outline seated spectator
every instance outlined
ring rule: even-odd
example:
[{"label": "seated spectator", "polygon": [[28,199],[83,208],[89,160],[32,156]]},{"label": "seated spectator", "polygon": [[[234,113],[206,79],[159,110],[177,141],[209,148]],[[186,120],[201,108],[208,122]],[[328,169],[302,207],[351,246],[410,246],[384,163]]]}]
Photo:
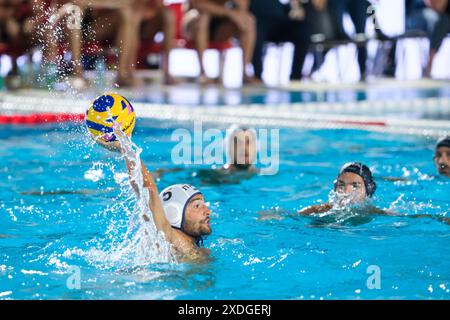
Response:
[{"label": "seated spectator", "polygon": [[302,70],[304,62],[310,43],[310,32],[307,24],[305,21],[305,14],[304,10],[299,2],[293,2],[290,4],[283,4],[276,0],[252,0],[250,6],[250,10],[256,18],[257,31],[255,48],[253,55],[253,62],[255,77],[262,80],[264,49],[266,42],[273,42],[277,43],[284,42],[292,42],[294,46],[294,54],[290,78],[292,80],[300,80],[302,77]]},{"label": "seated spectator", "polygon": [[44,45],[43,52],[44,66],[48,69],[45,74],[46,78],[54,75],[50,75],[52,66],[61,67],[61,63],[64,59],[59,52],[60,46],[64,43],[68,42],[71,55],[71,65],[69,66],[70,80],[73,88],[80,89],[87,87],[87,82],[83,75],[83,71],[81,63],[81,27],[82,7],[83,1],[53,0],[43,2],[35,0],[33,7],[36,12],[36,19],[40,28],[39,35],[43,39],[36,39]]},{"label": "seated spectator", "polygon": [[434,27],[439,18],[439,14],[432,8],[428,5],[426,0],[405,0],[405,32],[410,33],[421,32],[425,34],[430,35],[434,29]]},{"label": "seated spectator", "polygon": [[32,14],[32,9],[29,1],[15,0],[6,1],[4,0],[0,0],[0,43],[7,44],[11,54],[12,62],[12,67],[5,80],[7,87],[12,88],[17,88],[21,86],[20,80],[18,74],[18,69],[17,60],[18,56],[22,54],[31,47],[33,26],[31,22]]},{"label": "seated spectator", "polygon": [[439,13],[439,18],[435,25],[431,35],[430,42],[430,48],[428,61],[427,66],[425,72],[425,77],[430,77],[433,63],[435,57],[444,39],[450,31],[450,0],[427,0],[430,7]]},{"label": "seated spectator", "polygon": [[[306,21],[310,27],[311,33],[311,41],[316,43],[321,42],[332,40],[336,38],[331,17],[329,11],[327,7],[327,0],[313,0],[308,2],[304,5],[306,17]],[[323,57],[324,58],[328,52],[329,48],[323,48],[319,53],[318,49],[313,51],[314,59],[314,63],[312,67],[311,74],[319,69],[322,65],[324,61]]]},{"label": "seated spectator", "polygon": [[[367,10],[369,6],[369,2],[365,0],[328,0],[328,6],[335,27],[337,40],[352,40],[359,42],[366,40],[365,35],[365,29],[367,17]],[[359,44],[357,49],[358,53],[358,62],[362,81],[365,81],[366,75],[366,71],[367,49],[365,45]],[[345,13],[348,13],[354,25],[356,34],[352,39],[347,35],[344,29],[343,18]]]},{"label": "seated spectator", "polygon": [[186,13],[184,22],[183,22],[187,40],[193,41],[197,52],[200,64],[200,83],[204,84],[213,83],[212,79],[207,79],[203,63],[203,55],[210,41],[217,42],[227,41],[232,37],[238,37],[243,53],[243,83],[253,83],[257,81],[248,73],[247,67],[251,64],[256,34],[254,18],[248,10],[248,0],[236,0],[232,1],[222,0],[189,0],[189,9]]},{"label": "seated spectator", "polygon": [[142,21],[146,14],[147,0],[141,0],[128,1],[120,0],[113,1],[99,0],[77,0],[77,3],[82,3],[88,8],[83,23],[85,24],[84,28],[90,32],[85,32],[87,37],[87,41],[97,43],[108,46],[116,45],[119,49],[117,76],[117,84],[120,86],[132,86],[140,84],[140,80],[136,78],[135,73],[137,54],[140,39],[139,32]]},{"label": "seated spectator", "polygon": [[[333,28],[332,22],[329,11],[327,7],[327,0],[313,0],[308,2],[304,5],[306,20],[310,26],[311,34],[314,35],[322,35],[323,39],[331,40],[331,39],[335,38],[335,32]],[[299,2],[301,0],[290,0],[295,1]]]},{"label": "seated spectator", "polygon": [[[434,29],[434,27],[439,19],[439,15],[437,12],[427,5],[426,1],[422,0],[405,0],[405,35],[410,36],[426,36],[430,38]],[[397,43],[395,41],[391,50],[389,49],[388,58],[384,67],[384,76],[395,77],[396,64],[395,60],[397,47]]]},{"label": "seated spectator", "polygon": [[175,35],[175,17],[171,9],[166,7],[163,0],[150,0],[145,7],[143,14],[143,21],[140,27],[140,41],[150,42],[154,41],[154,38],[157,33],[162,31],[164,35],[162,58],[162,69],[165,84],[174,84],[175,82],[169,73],[169,55],[172,48]]}]

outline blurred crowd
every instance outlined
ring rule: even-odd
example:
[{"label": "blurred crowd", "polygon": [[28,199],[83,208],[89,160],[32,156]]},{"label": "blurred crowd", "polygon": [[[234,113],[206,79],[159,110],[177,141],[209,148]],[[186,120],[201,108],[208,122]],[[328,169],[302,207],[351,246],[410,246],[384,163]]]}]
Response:
[{"label": "blurred crowd", "polygon": [[[244,84],[262,83],[263,61],[268,43],[282,43],[289,42],[294,45],[291,80],[301,80],[306,55],[320,42],[325,53],[335,45],[352,42],[357,45],[357,58],[362,82],[366,79],[367,46],[366,23],[375,23],[377,1],[354,0],[187,0],[183,3],[167,4],[160,0],[0,0],[0,53],[12,57],[12,67],[5,79],[6,83],[18,75],[17,58],[30,53],[34,49],[38,48],[42,53],[42,68],[55,68],[69,77],[80,89],[89,85],[83,71],[95,68],[95,61],[113,56],[117,85],[125,87],[139,85],[141,80],[136,75],[135,69],[148,67],[147,55],[160,54],[159,64],[165,84],[170,85],[178,83],[169,73],[169,55],[172,48],[183,47],[196,50],[200,67],[200,73],[197,79],[200,84],[215,84],[221,80],[208,78],[204,65],[204,54],[207,49],[215,49],[222,53],[232,46],[239,46],[242,50],[243,67],[242,78]],[[405,0],[405,37],[428,37],[430,45],[424,76],[429,77],[435,56],[450,30],[450,0]],[[386,36],[379,27],[375,27],[376,38],[381,41],[390,41],[394,44],[384,67],[384,75],[394,75],[396,39]],[[349,15],[354,26],[354,34],[349,34],[344,27],[344,15]],[[323,59],[315,58],[313,70],[320,68]]]}]

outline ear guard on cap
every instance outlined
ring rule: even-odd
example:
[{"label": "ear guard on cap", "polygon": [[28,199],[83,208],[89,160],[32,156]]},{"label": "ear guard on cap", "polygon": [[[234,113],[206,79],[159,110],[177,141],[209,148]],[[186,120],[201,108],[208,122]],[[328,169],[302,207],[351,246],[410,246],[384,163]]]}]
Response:
[{"label": "ear guard on cap", "polygon": [[187,206],[189,202],[195,195],[202,193],[193,186],[188,184],[177,184],[168,187],[163,190],[160,194],[160,198],[164,209],[165,215],[172,227],[182,229],[184,218],[185,211]]}]

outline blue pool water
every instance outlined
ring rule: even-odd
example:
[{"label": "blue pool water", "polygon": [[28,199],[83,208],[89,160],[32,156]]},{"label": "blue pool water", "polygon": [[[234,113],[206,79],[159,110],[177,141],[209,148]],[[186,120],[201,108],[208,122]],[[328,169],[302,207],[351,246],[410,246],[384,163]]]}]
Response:
[{"label": "blue pool water", "polygon": [[[432,161],[434,139],[415,136],[403,136],[348,130],[318,130],[280,129],[280,165],[278,174],[271,176],[257,176],[232,183],[218,185],[203,183],[195,173],[206,166],[192,165],[164,174],[158,182],[160,189],[173,183],[187,182],[197,185],[211,204],[213,233],[205,242],[205,246],[211,249],[213,261],[204,265],[148,263],[132,255],[141,254],[125,243],[133,200],[127,192],[125,167],[121,160],[91,143],[82,126],[38,126],[34,127],[4,126],[0,128],[0,289],[0,299],[359,299],[450,299],[450,292],[450,226],[431,218],[364,216],[349,219],[344,214],[338,219],[327,219],[326,223],[317,218],[299,217],[292,213],[306,206],[327,200],[338,170],[344,162],[358,160],[366,163],[373,169],[378,188],[374,204],[381,208],[405,214],[449,215],[450,180],[437,176]],[[169,138],[173,130],[180,127],[192,128],[191,124],[165,123],[139,120],[133,141],[143,149],[142,159],[150,169],[173,168],[170,153],[176,143]],[[380,289],[368,289],[368,266],[377,266],[381,273]],[[282,220],[260,220],[260,212],[276,208],[287,211]],[[68,279],[80,271],[80,289],[67,286]],[[396,181],[386,178],[403,178]]]}]

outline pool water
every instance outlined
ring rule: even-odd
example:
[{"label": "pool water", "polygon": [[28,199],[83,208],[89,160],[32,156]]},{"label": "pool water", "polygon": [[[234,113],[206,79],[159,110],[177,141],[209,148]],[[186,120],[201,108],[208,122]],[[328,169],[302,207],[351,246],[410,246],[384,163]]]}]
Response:
[{"label": "pool water", "polygon": [[[211,206],[213,232],[203,244],[212,250],[212,261],[203,265],[172,264],[152,259],[137,259],[134,255],[144,254],[123,239],[135,239],[140,235],[128,235],[133,199],[128,190],[124,163],[114,155],[92,144],[82,125],[21,127],[16,125],[0,127],[0,295],[0,299],[392,299],[450,299],[450,226],[435,219],[380,216],[362,216],[352,222],[344,215],[321,224],[319,218],[299,217],[293,213],[306,206],[327,201],[339,168],[347,161],[361,161],[371,166],[378,184],[377,195],[373,201],[376,206],[406,215],[425,214],[432,217],[449,215],[450,180],[436,175],[432,160],[435,138],[404,136],[349,130],[318,130],[280,129],[280,165],[277,175],[258,175],[220,185],[203,181],[195,173],[208,166],[196,165],[181,166],[171,163],[171,149],[178,143],[170,140],[173,129],[183,127],[192,130],[191,123],[171,123],[139,120],[132,140],[143,149],[141,158],[150,169],[177,168],[162,175],[158,183],[160,189],[174,183],[187,182],[198,186]],[[261,220],[261,211],[280,210],[282,219]],[[375,288],[366,285],[375,266],[379,272],[379,285]],[[80,286],[71,286],[74,274]]]}]

